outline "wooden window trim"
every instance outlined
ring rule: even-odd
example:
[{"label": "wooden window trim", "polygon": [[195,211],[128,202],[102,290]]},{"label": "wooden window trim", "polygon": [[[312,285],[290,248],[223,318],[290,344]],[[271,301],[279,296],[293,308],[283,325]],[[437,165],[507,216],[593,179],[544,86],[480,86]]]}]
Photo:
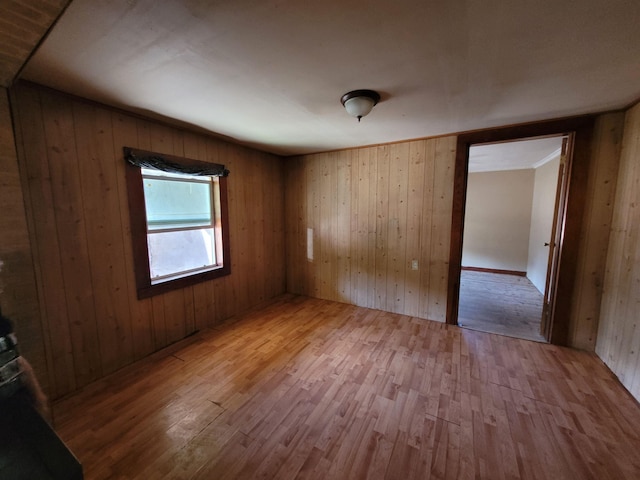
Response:
[{"label": "wooden window trim", "polygon": [[[126,161],[125,173],[129,205],[131,235],[133,250],[133,258],[137,295],[138,299],[143,299],[225,276],[231,274],[227,186],[227,176],[219,176],[220,200],[220,217],[221,229],[217,229],[216,234],[221,236],[223,259],[223,266],[208,271],[182,277],[155,284],[151,284],[147,238],[145,202],[141,168]],[[161,155],[156,153],[134,150],[139,155],[161,156],[172,162],[184,165],[205,167],[210,164],[201,161],[169,155]]]}]

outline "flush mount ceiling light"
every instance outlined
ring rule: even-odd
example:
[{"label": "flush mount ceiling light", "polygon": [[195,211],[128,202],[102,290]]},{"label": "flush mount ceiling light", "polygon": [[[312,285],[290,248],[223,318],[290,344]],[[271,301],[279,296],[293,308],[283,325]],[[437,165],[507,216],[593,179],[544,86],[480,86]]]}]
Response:
[{"label": "flush mount ceiling light", "polygon": [[379,101],[381,96],[376,92],[372,90],[355,90],[344,94],[341,98],[341,103],[349,114],[355,117],[360,121],[362,117],[366,116]]}]

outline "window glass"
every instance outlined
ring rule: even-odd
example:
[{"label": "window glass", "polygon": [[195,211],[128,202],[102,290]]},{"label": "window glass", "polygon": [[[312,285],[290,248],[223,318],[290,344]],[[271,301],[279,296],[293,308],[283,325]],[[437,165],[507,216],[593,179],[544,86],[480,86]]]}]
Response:
[{"label": "window glass", "polygon": [[203,229],[171,231],[148,234],[148,241],[151,279],[153,284],[164,277],[174,276],[178,274],[191,272],[209,268],[216,265],[215,244],[215,236],[213,227]]},{"label": "window glass", "polygon": [[207,176],[205,181],[199,180],[192,180],[187,177],[180,179],[176,176],[170,177],[161,177],[151,176],[148,169],[143,169],[144,189],[147,223],[149,230],[205,226],[213,224],[212,213],[212,204],[211,179]]},{"label": "window glass", "polygon": [[230,274],[227,196],[227,171],[223,165],[150,152],[124,147],[129,202],[136,283],[138,298],[145,298]]},{"label": "window glass", "polygon": [[189,175],[168,173],[153,169],[143,168],[142,172],[147,228],[147,238],[149,258],[150,283],[155,284],[190,274],[211,269],[217,266],[215,225],[213,197],[214,193],[214,179],[207,176],[194,177]]}]

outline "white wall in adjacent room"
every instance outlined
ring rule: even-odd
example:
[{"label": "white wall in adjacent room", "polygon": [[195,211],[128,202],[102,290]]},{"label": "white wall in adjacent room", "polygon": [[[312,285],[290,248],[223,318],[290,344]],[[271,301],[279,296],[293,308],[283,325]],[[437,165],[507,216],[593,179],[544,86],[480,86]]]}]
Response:
[{"label": "white wall in adjacent room", "polygon": [[549,247],[543,244],[550,242],[553,221],[559,164],[560,156],[535,169],[534,186],[530,228],[527,276],[540,292],[544,293],[549,252]]},{"label": "white wall in adjacent room", "polygon": [[470,173],[468,179],[465,218],[462,266],[526,272],[528,264],[530,227],[535,173],[533,169]]}]

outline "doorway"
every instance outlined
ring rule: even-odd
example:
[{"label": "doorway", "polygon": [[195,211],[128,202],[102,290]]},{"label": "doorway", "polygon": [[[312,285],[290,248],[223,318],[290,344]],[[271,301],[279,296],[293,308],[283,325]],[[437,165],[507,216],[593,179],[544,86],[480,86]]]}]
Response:
[{"label": "doorway", "polygon": [[566,164],[563,169],[563,183],[558,195],[562,204],[553,237],[553,255],[550,255],[549,280],[553,288],[546,290],[541,328],[544,339],[553,344],[566,346],[571,312],[571,303],[577,259],[580,230],[582,226],[582,211],[587,179],[588,160],[594,116],[583,116],[472,132],[458,135],[455,167],[447,303],[447,324],[458,325],[460,285],[462,268],[463,238],[468,176],[469,154],[472,144],[494,144],[521,139],[567,136]]},{"label": "doorway", "polygon": [[547,276],[555,215],[563,139],[562,135],[542,138],[516,140],[507,142],[470,145],[469,156],[460,283],[458,325],[466,328],[536,341],[546,341],[541,329]]}]

